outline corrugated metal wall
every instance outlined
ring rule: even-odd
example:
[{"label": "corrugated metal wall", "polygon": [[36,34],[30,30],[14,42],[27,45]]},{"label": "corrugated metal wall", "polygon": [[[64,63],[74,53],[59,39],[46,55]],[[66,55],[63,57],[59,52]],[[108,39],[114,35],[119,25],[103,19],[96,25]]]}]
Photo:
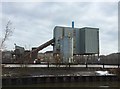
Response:
[{"label": "corrugated metal wall", "polygon": [[69,63],[73,62],[73,38],[71,37],[65,36],[65,38],[64,36],[62,40],[61,38],[60,45],[60,52],[61,58],[63,63]]},{"label": "corrugated metal wall", "polygon": [[73,44],[74,42],[74,54],[79,54],[80,52],[79,53],[80,49],[80,30],[77,28],[75,28],[74,31],[74,35],[73,36],[74,40]]},{"label": "corrugated metal wall", "polygon": [[99,29],[97,28],[92,28],[84,27],[86,28],[81,28],[80,31],[80,54],[95,54],[99,53]]},{"label": "corrugated metal wall", "polygon": [[62,38],[67,36],[68,37],[73,37],[73,28],[67,27],[63,27],[57,26],[54,28],[54,32],[55,44],[53,48],[55,54],[56,53],[60,53],[60,39],[62,39]]}]

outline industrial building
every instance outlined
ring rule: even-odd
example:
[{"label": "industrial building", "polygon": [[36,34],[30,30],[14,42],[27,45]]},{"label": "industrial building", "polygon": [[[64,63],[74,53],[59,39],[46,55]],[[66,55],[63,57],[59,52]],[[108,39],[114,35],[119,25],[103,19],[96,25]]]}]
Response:
[{"label": "industrial building", "polygon": [[[118,58],[117,54],[113,55],[101,56],[99,57],[99,28],[86,27],[80,28],[74,28],[74,24],[73,27],[68,27],[56,26],[53,30],[53,39],[50,40],[43,44],[38,47],[32,47],[32,49],[30,50],[25,50],[24,47],[21,47],[17,45],[15,45],[15,50],[13,51],[3,51],[2,54],[2,63],[34,63],[34,60],[37,60],[37,63],[73,63],[102,63],[115,64],[120,63],[118,59],[119,57]],[[44,53],[40,53],[39,51],[43,49],[51,44],[53,46],[53,50],[51,51],[47,51]],[[100,61],[96,60],[98,59],[98,56],[101,60]]]},{"label": "industrial building", "polygon": [[[93,55],[95,56],[94,58],[96,58],[96,54],[99,58],[99,28],[87,27],[79,28],[75,28],[74,26],[74,22],[72,22],[72,27],[68,27],[56,26],[53,30],[53,38],[45,43],[39,46],[40,47],[35,47],[30,51],[26,51],[23,47],[17,46],[15,44],[15,49],[14,53],[16,56],[14,57],[18,60],[21,60],[22,63],[25,59],[26,61],[26,63],[34,63],[32,62],[36,59],[40,59],[38,57],[38,52],[43,49],[50,45],[54,46],[53,47],[53,49],[52,53],[44,53],[44,58],[47,62],[64,63],[74,63],[76,62],[76,58],[81,58],[82,55],[83,59],[85,58],[85,62],[86,61],[93,58]],[[81,60],[82,59],[77,59],[77,61]],[[92,57],[92,58],[88,58],[88,57]],[[41,58],[43,59],[42,56]],[[45,56],[46,54],[46,58]],[[50,55],[50,59],[49,57]]]},{"label": "industrial building", "polygon": [[[98,54],[99,57],[99,28],[95,28],[87,27],[81,28],[65,27],[56,26],[54,29],[54,36],[53,36],[55,40],[53,48],[53,52],[55,57],[55,59],[59,61],[57,62],[68,63],[73,63],[75,59],[73,59],[73,56],[76,55],[89,55]],[[56,56],[59,56],[58,59],[57,58]]]}]

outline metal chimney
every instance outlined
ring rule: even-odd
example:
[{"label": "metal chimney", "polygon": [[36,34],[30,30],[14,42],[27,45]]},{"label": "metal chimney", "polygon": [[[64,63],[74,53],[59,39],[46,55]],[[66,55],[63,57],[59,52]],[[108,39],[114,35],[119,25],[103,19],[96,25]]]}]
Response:
[{"label": "metal chimney", "polygon": [[74,28],[74,21],[72,21],[72,28]]}]

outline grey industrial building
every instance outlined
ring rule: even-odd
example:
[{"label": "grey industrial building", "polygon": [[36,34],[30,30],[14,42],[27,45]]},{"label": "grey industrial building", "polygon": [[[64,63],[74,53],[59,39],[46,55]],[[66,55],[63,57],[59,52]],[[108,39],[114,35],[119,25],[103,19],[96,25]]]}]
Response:
[{"label": "grey industrial building", "polygon": [[[38,47],[33,47],[31,51],[27,51],[22,47],[15,45],[15,49],[14,54],[16,55],[15,57],[18,61],[21,60],[21,62],[24,62],[25,59],[27,63],[28,62],[33,63],[34,60],[38,58],[38,52],[48,46],[51,45],[53,46],[53,52],[51,53],[44,53],[44,58],[47,62],[64,63],[72,63],[76,62],[76,58],[82,56],[86,59],[86,57],[90,57],[89,56],[93,57],[93,55],[100,57],[99,56],[99,28],[88,27],[78,28],[74,28],[74,24],[72,24],[72,27],[68,27],[56,26],[53,30],[53,39],[50,40],[43,44]],[[41,54],[41,57],[43,60],[42,56]],[[95,57],[94,57],[94,58],[98,59]],[[40,56],[39,57],[40,59]],[[52,61],[53,60],[55,61]]]},{"label": "grey industrial building", "polygon": [[99,28],[94,28],[88,27],[80,28],[64,27],[56,26],[54,29],[54,37],[55,41],[54,43],[53,50],[54,56],[59,56],[57,60],[60,62],[65,63],[72,63],[74,62],[73,57],[73,55],[89,55],[98,54],[99,56]]}]

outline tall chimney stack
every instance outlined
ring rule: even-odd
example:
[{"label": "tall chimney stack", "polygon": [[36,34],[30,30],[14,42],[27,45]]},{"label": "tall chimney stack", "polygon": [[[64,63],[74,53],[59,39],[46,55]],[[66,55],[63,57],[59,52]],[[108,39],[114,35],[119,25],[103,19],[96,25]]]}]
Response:
[{"label": "tall chimney stack", "polygon": [[72,28],[74,28],[74,21],[72,21]]}]

